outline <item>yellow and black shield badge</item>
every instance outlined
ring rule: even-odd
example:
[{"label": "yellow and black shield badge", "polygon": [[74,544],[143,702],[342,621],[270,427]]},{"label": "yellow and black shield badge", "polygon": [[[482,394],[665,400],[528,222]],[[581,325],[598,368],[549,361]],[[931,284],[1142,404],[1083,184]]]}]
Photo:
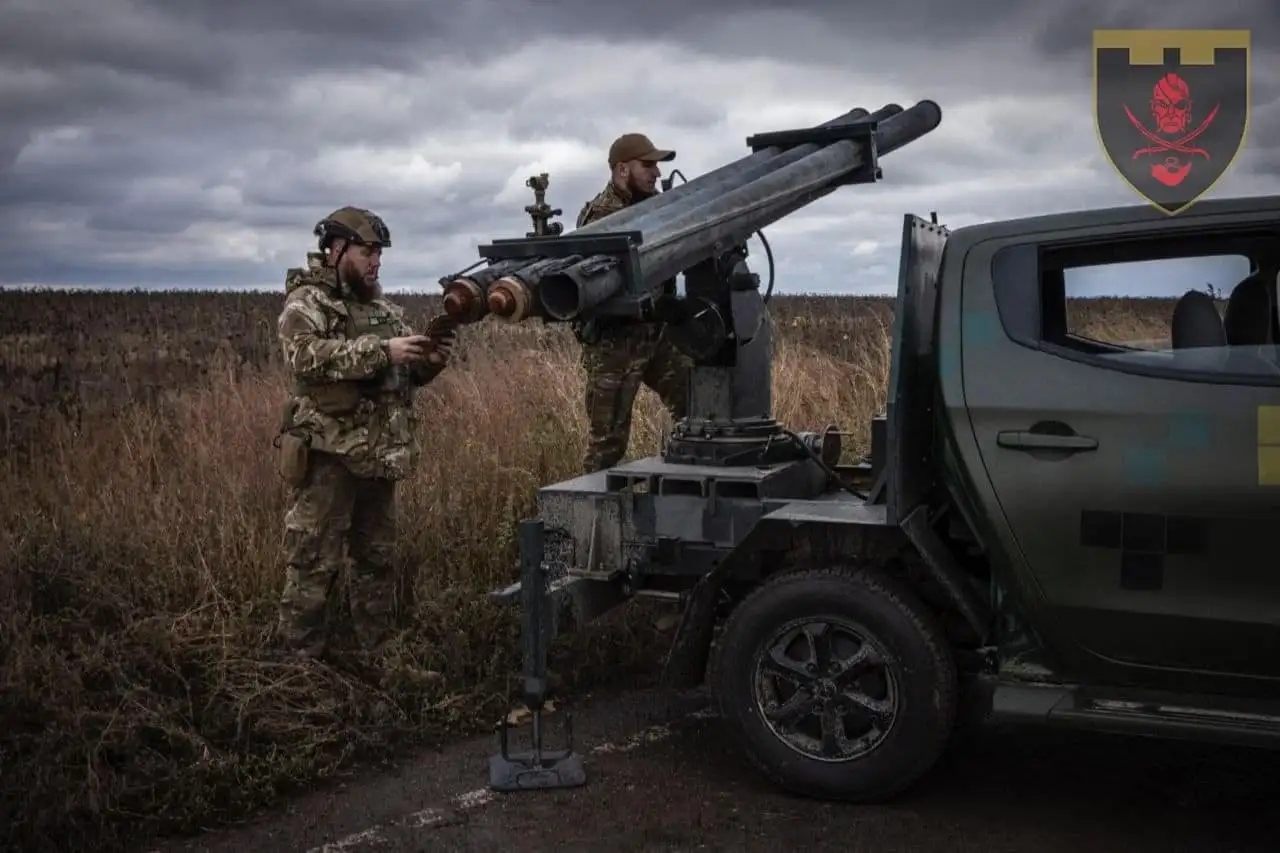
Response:
[{"label": "yellow and black shield badge", "polygon": [[1220,181],[1245,145],[1250,111],[1250,30],[1098,30],[1094,32],[1095,121],[1103,151],[1124,180],[1146,200],[1169,215],[1184,211]]}]

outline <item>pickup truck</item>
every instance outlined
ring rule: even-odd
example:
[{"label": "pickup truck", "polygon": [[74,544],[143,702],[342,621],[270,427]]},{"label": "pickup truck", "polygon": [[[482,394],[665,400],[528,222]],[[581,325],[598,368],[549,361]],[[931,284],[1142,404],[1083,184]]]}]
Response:
[{"label": "pickup truck", "polygon": [[[928,772],[964,720],[997,720],[1266,747],[1280,745],[1280,575],[1271,564],[1280,550],[1280,374],[1277,275],[1280,271],[1280,196],[1203,200],[1173,217],[1149,205],[1071,212],[950,229],[914,214],[904,220],[886,412],[874,422],[869,459],[841,466],[832,432],[810,440],[814,458],[740,467],[678,465],[652,457],[545,487],[539,493],[539,519],[521,523],[523,578],[496,597],[523,602],[528,696],[540,703],[548,639],[637,596],[668,598],[683,611],[664,674],[675,687],[707,686],[744,751],[767,778],[802,795],[857,801],[883,800],[905,790]],[[1130,277],[1133,291],[1172,297],[1167,340],[1138,344],[1089,338],[1072,319],[1076,285],[1096,279],[1105,264]]]}]

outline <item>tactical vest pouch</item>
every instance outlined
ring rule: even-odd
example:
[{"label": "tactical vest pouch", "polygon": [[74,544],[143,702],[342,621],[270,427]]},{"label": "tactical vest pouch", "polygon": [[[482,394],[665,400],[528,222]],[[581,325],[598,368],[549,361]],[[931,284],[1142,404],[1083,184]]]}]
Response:
[{"label": "tactical vest pouch", "polygon": [[334,415],[348,414],[354,411],[364,397],[361,387],[353,382],[339,382],[307,388],[301,392],[313,400],[317,410],[325,414]]},{"label": "tactical vest pouch", "polygon": [[308,472],[309,460],[309,442],[290,432],[294,428],[293,419],[298,407],[297,399],[289,399],[282,407],[278,432],[272,444],[279,449],[278,472],[284,481],[291,487],[299,487],[304,483]]},{"label": "tactical vest pouch", "polygon": [[309,444],[306,440],[291,433],[283,433],[277,437],[277,442],[280,452],[278,463],[278,471],[285,483],[294,488],[302,486],[307,478],[309,467]]}]

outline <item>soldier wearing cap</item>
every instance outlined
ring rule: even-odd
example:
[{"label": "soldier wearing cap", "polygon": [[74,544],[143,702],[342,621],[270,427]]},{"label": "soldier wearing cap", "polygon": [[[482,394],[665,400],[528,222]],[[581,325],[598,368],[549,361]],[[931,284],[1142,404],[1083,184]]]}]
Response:
[{"label": "soldier wearing cap", "polygon": [[313,230],[320,251],[307,254],[307,266],[286,272],[284,306],[276,324],[285,362],[293,383],[275,443],[280,450],[279,471],[289,488],[284,537],[286,580],[279,606],[278,632],[284,643],[304,656],[317,657],[327,649],[331,619],[349,557],[350,575],[346,578],[353,631],[365,650],[376,650],[392,634],[395,598],[401,584],[392,565],[396,534],[396,483],[414,470],[418,452],[414,390],[432,381],[446,366],[456,330],[443,315],[433,320],[426,335],[415,334],[405,321],[403,309],[383,297],[378,279],[383,250],[392,246],[389,231],[380,217],[365,209],[344,206],[318,222]]},{"label": "soldier wearing cap", "polygon": [[[663,324],[630,322],[611,318],[601,318],[574,325],[578,337],[583,345],[582,362],[586,375],[586,410],[589,426],[589,441],[583,464],[584,474],[615,466],[626,453],[630,435],[632,411],[636,394],[642,384],[657,393],[675,421],[686,416],[690,362],[670,343]],[[675,151],[657,148],[645,134],[627,133],[615,139],[608,152],[611,180],[600,193],[584,205],[577,218],[576,227],[582,227],[656,194],[657,182],[662,172],[658,164],[675,159]],[[664,290],[674,297],[676,290],[674,278],[664,284]]]}]

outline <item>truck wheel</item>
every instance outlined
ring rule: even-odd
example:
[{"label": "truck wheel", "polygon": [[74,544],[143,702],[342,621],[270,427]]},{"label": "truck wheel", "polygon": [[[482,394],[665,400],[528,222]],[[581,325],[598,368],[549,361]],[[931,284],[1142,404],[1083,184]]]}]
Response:
[{"label": "truck wheel", "polygon": [[945,748],[953,726],[957,703],[957,669],[935,616],[905,587],[879,571],[864,569],[826,569],[780,575],[763,584],[735,608],[724,629],[713,665],[712,682],[723,719],[743,745],[751,761],[772,781],[791,792],[810,797],[864,802],[887,799],[911,785],[928,771]]}]

